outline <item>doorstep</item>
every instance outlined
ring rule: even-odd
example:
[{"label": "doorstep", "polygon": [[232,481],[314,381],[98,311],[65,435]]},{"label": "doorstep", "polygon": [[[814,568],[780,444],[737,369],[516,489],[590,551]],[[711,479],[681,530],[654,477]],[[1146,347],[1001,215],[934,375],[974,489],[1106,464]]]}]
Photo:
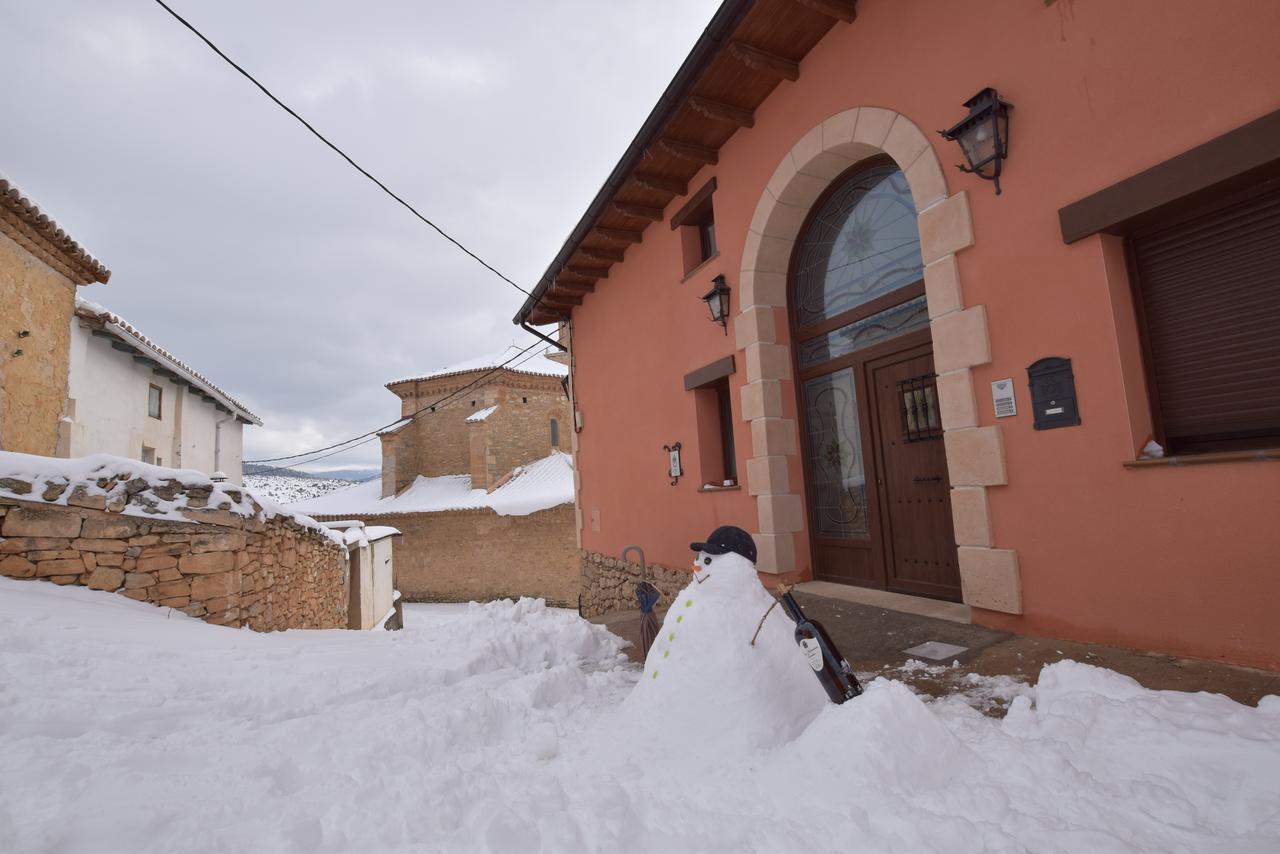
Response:
[{"label": "doorstep", "polygon": [[822,581],[808,581],[796,585],[795,590],[799,592],[878,608],[964,624],[971,624],[971,611],[968,605],[856,586]]}]

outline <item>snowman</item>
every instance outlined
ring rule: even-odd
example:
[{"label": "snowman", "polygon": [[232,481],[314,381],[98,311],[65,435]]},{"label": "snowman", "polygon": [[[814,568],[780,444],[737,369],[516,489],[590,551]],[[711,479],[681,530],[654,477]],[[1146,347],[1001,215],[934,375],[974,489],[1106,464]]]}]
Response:
[{"label": "snowman", "polygon": [[705,541],[690,544],[695,556],[691,581],[670,603],[661,628],[647,656],[641,680],[622,706],[623,725],[686,757],[695,753],[715,762],[735,754],[745,755],[790,741],[826,706],[826,696],[793,638],[794,625],[781,610],[759,580],[755,566],[757,551],[751,536],[740,528],[725,525],[715,530]]}]

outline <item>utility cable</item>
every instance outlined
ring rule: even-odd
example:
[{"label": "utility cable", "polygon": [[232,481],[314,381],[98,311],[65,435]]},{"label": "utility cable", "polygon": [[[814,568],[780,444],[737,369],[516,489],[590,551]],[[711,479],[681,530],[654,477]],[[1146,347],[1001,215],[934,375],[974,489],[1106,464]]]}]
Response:
[{"label": "utility cable", "polygon": [[364,168],[275,95],[245,69],[233,60],[193,25],[162,0],[154,1],[202,41],[217,55],[253,84],[272,101],[300,123],[313,135],[398,203],[452,244],[505,282],[528,296],[534,295],[513,281],[449,234]]}]

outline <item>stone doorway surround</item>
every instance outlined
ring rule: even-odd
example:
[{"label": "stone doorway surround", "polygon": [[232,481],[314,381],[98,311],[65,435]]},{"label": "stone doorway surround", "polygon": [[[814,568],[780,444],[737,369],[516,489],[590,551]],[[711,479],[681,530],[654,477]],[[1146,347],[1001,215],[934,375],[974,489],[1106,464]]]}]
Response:
[{"label": "stone doorway surround", "polygon": [[741,390],[741,417],[750,423],[752,454],[747,464],[747,491],[757,499],[759,530],[755,533],[762,569],[782,573],[798,570],[796,540],[807,530],[802,483],[792,483],[789,472],[799,454],[798,423],[784,416],[783,400],[796,397],[790,346],[778,343],[778,327],[787,325],[788,269],[795,241],[813,203],[836,177],[867,157],[887,153],[905,173],[917,209],[925,283],[948,468],[963,601],[971,606],[1015,614],[1023,612],[1017,551],[995,548],[987,489],[1008,484],[1001,426],[980,426],[971,368],[991,362],[986,306],[964,304],[956,255],[975,243],[966,191],[948,195],[942,166],[926,135],[907,116],[879,107],[859,107],[836,114],[805,134],[780,161],[759,200],[746,238],[739,279],[739,312],[734,316],[735,345],[745,353],[746,383]]}]

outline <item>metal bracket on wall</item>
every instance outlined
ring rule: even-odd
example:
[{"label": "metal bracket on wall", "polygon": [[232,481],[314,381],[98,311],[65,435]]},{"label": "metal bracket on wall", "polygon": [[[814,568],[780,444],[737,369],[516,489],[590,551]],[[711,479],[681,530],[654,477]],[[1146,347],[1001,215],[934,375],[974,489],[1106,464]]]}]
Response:
[{"label": "metal bracket on wall", "polygon": [[683,475],[681,463],[681,454],[682,442],[677,442],[671,445],[664,445],[663,448],[668,454],[669,468],[668,474],[672,478],[669,485],[676,486],[679,478]]}]

